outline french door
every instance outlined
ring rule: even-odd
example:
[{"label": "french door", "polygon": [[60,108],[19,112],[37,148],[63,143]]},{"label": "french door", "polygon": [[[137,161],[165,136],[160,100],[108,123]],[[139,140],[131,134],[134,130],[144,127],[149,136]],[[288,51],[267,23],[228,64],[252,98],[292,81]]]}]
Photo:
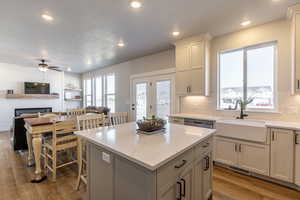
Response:
[{"label": "french door", "polygon": [[167,116],[173,112],[174,106],[174,75],[163,75],[161,76],[157,76],[138,78],[133,79],[132,84],[131,107],[133,120],[138,120],[144,117],[148,118],[154,115],[160,118],[167,119]]}]

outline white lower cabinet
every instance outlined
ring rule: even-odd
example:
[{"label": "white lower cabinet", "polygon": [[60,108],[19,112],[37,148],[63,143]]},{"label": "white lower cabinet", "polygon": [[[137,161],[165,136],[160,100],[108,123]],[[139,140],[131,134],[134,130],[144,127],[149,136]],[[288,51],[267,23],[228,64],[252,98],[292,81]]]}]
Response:
[{"label": "white lower cabinet", "polygon": [[249,171],[259,174],[265,175],[268,176],[269,174],[269,147],[268,145],[264,145],[252,143],[241,143],[243,144],[239,144],[238,151],[239,149],[238,158],[238,164],[240,168]]},{"label": "white lower cabinet", "polygon": [[295,153],[294,142],[294,132],[291,130],[275,129],[271,129],[271,165],[270,176],[273,178],[288,182],[293,182],[294,178],[294,157]]},{"label": "white lower cabinet", "polygon": [[215,137],[214,150],[214,160],[221,163],[232,166],[236,167],[252,172],[264,175],[269,175],[269,147],[268,145],[252,143],[248,142],[243,142],[239,140],[236,140],[219,137]]},{"label": "white lower cabinet", "polygon": [[295,184],[299,186],[300,186],[300,132],[296,132],[295,139]]},{"label": "white lower cabinet", "polygon": [[214,152],[213,150],[214,156],[214,160],[221,163],[237,167],[238,163],[238,156],[236,152],[237,146],[237,142],[233,140],[219,137],[215,137],[214,142]]}]

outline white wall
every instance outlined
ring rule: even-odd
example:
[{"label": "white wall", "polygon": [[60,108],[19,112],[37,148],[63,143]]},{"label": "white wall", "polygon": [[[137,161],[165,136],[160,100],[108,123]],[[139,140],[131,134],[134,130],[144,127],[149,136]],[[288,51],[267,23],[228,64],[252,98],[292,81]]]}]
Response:
[{"label": "white wall", "polygon": [[291,47],[290,26],[290,22],[286,20],[279,20],[266,24],[237,32],[214,38],[211,43],[211,97],[187,97],[183,99],[181,111],[187,113],[197,113],[229,117],[236,116],[237,113],[229,111],[216,111],[217,99],[217,53],[224,50],[234,49],[246,46],[275,40],[278,41],[278,68],[277,73],[278,79],[278,95],[279,113],[262,113],[254,112],[249,114],[249,118],[261,119],[278,120],[298,121],[300,118],[300,96],[291,96]]},{"label": "white wall", "polygon": [[[63,95],[64,79],[64,72],[48,71],[46,73],[40,72],[37,68],[33,68],[27,67],[14,65],[12,64],[0,63],[0,89],[1,93],[5,93],[9,89],[13,89],[15,93],[24,93],[24,82],[46,82],[50,83],[50,92],[60,93],[60,99],[12,99],[0,98],[0,109],[1,113],[0,118],[0,131],[8,130],[11,128],[14,115],[14,109],[17,108],[43,107],[52,107],[54,111],[63,111],[63,102],[64,104],[62,93]],[[80,81],[80,79],[77,80]]]},{"label": "white wall", "polygon": [[[114,72],[116,77],[116,112],[128,112],[130,107],[130,76],[136,74],[159,70],[169,68],[175,67],[175,50],[169,50],[167,51],[159,52],[159,53],[139,58],[115,65],[96,70],[90,73],[97,74]],[[89,73],[84,73],[83,77],[88,75]]]}]

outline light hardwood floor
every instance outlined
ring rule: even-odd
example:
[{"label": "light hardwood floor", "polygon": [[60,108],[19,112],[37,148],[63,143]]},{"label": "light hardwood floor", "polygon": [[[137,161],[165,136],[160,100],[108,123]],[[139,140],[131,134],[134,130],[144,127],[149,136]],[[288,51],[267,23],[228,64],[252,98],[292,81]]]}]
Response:
[{"label": "light hardwood floor", "polygon": [[[81,187],[79,192],[74,190],[76,179],[77,167],[68,167],[58,170],[57,179],[56,183],[52,183],[50,179],[38,184],[34,184],[30,183],[34,168],[26,168],[26,155],[13,152],[10,145],[9,136],[7,132],[2,132],[0,135],[0,200],[84,200],[86,193],[85,188]],[[281,186],[233,172],[220,167],[214,167],[213,184],[214,191],[213,200],[300,200],[300,192],[285,188]]]}]

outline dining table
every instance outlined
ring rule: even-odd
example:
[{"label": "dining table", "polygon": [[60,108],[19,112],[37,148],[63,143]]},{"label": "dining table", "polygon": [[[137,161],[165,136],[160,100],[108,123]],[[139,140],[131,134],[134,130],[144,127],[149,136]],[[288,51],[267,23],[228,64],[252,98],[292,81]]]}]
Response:
[{"label": "dining table", "polygon": [[[35,166],[35,170],[34,177],[31,181],[33,183],[39,183],[45,180],[47,178],[46,177],[43,173],[41,167],[42,145],[42,141],[43,135],[47,134],[52,133],[53,129],[53,123],[55,123],[63,121],[68,119],[72,119],[76,120],[76,116],[66,117],[68,116],[63,115],[62,116],[54,117],[46,117],[32,118],[28,118],[24,119],[25,125],[27,142],[28,146],[28,152],[27,163],[28,167],[32,167]],[[86,115],[97,114],[95,113],[87,113]],[[106,122],[105,122],[108,126],[108,120],[106,117]]]},{"label": "dining table", "polygon": [[53,129],[53,123],[65,120],[66,119],[65,115],[64,117],[55,118],[48,117],[32,118],[28,118],[24,119],[25,123],[26,134],[28,147],[28,152],[27,165],[32,168],[35,164],[35,174],[34,179],[30,182],[37,183],[41,182],[47,178],[42,174],[41,165],[42,142],[42,138],[44,134],[52,133]]}]

